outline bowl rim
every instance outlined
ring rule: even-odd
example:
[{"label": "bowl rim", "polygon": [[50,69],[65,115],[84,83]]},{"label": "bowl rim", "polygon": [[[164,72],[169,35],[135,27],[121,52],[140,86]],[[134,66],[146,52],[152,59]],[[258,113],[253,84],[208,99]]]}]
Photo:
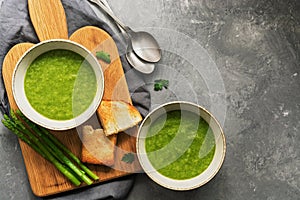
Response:
[{"label": "bowl rim", "polygon": [[[35,123],[41,126],[51,130],[58,130],[56,131],[68,130],[79,126],[88,120],[96,111],[102,100],[104,92],[104,75],[103,70],[101,65],[95,57],[92,52],[82,45],[76,42],[66,39],[50,39],[38,43],[31,47],[20,57],[15,66],[13,71],[12,78],[12,93],[18,109],[29,119]],[[94,72],[96,76],[97,84],[97,90],[93,101],[85,111],[79,115],[68,120],[60,120],[50,119],[42,115],[35,110],[30,104],[25,94],[23,97],[26,99],[21,99],[17,93],[18,89],[16,89],[16,82],[18,81],[16,78],[17,74],[20,69],[20,65],[29,54],[36,49],[41,47],[41,46],[50,44],[53,43],[65,43],[68,45],[74,46],[84,51],[86,54],[94,63],[90,63],[93,67]],[[61,45],[57,48],[54,48],[44,51],[33,59],[34,60],[40,55],[51,50],[63,49]],[[76,53],[80,55],[81,54],[71,49],[66,49]],[[40,117],[34,117],[31,115],[33,110],[34,114]],[[29,106],[31,111],[29,113],[27,106]],[[27,102],[25,107],[23,101]],[[94,70],[97,66],[97,72]],[[25,76],[26,72],[21,76]],[[18,90],[24,90],[24,86],[23,88]],[[25,68],[27,70],[29,66]],[[86,59],[87,57],[82,56]],[[20,83],[23,85],[25,83]],[[42,118],[43,120],[39,119]]]},{"label": "bowl rim", "polygon": [[[151,111],[149,112],[140,125],[138,131],[136,143],[137,156],[140,164],[145,173],[155,182],[160,185],[171,190],[184,191],[195,189],[204,185],[214,178],[221,168],[224,162],[226,154],[226,140],[224,132],[220,124],[216,118],[205,108],[199,105],[192,102],[186,101],[171,101],[166,103],[165,103],[158,106]],[[213,173],[211,173],[209,177],[205,179],[205,181],[198,183],[196,183],[188,187],[184,186],[185,187],[181,187],[173,185],[169,185],[163,182],[157,178],[152,175],[155,174],[159,174],[159,176],[164,177],[168,179],[171,179],[171,178],[165,176],[161,174],[156,170],[153,172],[149,172],[146,168],[144,158],[142,157],[140,148],[143,148],[140,145],[141,136],[140,138],[141,131],[145,123],[150,116],[155,112],[162,108],[173,104],[184,104],[188,105],[193,106],[207,113],[213,120],[217,125],[221,135],[223,147],[222,152],[221,159],[216,169]],[[198,175],[189,179],[179,180],[172,179],[172,181],[173,180],[179,183],[185,182],[185,181],[194,179],[202,174],[203,172]],[[150,165],[152,165],[151,162]]]}]

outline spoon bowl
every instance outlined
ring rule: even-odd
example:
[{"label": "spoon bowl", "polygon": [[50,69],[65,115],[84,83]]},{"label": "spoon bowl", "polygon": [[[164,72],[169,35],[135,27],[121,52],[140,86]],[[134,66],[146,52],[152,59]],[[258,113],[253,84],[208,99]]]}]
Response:
[{"label": "spoon bowl", "polygon": [[159,45],[153,36],[147,32],[142,31],[138,32],[130,31],[129,32],[131,39],[132,44],[132,48],[137,55],[144,60],[148,62],[158,62],[161,58],[161,51]]},{"label": "spoon bowl", "polygon": [[127,60],[129,63],[131,65],[137,70],[145,74],[149,74],[153,72],[155,68],[155,65],[153,63],[149,63],[142,60],[137,57],[133,51],[127,51],[126,56]]}]

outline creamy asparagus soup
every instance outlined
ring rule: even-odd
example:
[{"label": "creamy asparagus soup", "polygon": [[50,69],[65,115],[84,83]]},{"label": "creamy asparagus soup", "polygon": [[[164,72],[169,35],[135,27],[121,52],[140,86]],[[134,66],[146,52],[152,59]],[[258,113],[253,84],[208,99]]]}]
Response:
[{"label": "creamy asparagus soup", "polygon": [[78,116],[86,110],[94,99],[97,89],[97,84],[96,77],[91,65],[80,55],[74,52],[67,50],[53,50],[42,54],[35,59],[30,65],[27,70],[24,84],[26,97],[33,108],[38,112],[48,118],[58,120],[67,120]]},{"label": "creamy asparagus soup", "polygon": [[210,164],[213,158],[215,150],[215,139],[212,131],[207,122],[196,114],[188,111],[170,111],[161,116],[152,123],[147,134],[145,144],[147,155],[151,163],[156,170],[163,175],[173,179],[183,180],[184,179],[188,179],[196,176],[203,172]]}]

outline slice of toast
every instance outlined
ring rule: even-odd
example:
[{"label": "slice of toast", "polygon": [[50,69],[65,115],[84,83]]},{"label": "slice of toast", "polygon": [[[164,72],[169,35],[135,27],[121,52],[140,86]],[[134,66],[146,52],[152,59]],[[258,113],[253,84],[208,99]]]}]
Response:
[{"label": "slice of toast", "polygon": [[132,127],[136,125],[143,120],[139,112],[133,105],[126,103],[122,101],[114,101],[102,100],[102,101],[98,110],[98,115],[99,117],[106,136],[116,134]]},{"label": "slice of toast", "polygon": [[81,158],[82,162],[93,164],[97,164],[101,165],[112,166],[114,163],[114,156],[117,139],[116,135],[113,135],[108,137],[104,134],[103,129],[93,129],[92,126],[87,125],[83,127],[82,138],[82,143]]}]

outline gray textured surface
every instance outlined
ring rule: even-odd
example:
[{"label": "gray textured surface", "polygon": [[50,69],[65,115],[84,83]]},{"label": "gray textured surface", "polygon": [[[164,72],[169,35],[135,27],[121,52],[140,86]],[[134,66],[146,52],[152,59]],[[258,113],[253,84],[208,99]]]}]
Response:
[{"label": "gray textured surface", "polygon": [[[144,21],[137,22],[129,17],[129,7],[134,7],[140,17],[145,11],[149,17],[145,20],[147,24],[174,29],[186,34],[193,38],[207,50],[219,69],[225,84],[227,111],[224,127],[227,140],[227,154],[225,162],[220,172],[210,183],[199,189],[193,191],[180,193],[163,189],[144,176],[138,175],[135,186],[127,199],[228,199],[232,200],[249,199],[288,199],[292,200],[300,198],[300,124],[299,120],[300,112],[300,80],[299,76],[300,46],[300,1],[221,1],[206,1],[186,0],[184,1],[156,1],[152,3],[148,1],[130,1],[129,5],[122,8],[127,14],[122,15],[124,20],[128,19],[128,23],[143,25]],[[192,84],[198,81],[189,79]]]},{"label": "gray textured surface", "polygon": [[[227,142],[227,155],[223,166],[215,178],[205,186],[189,192],[176,192],[165,189],[157,185],[143,174],[137,174],[135,184],[127,199],[219,199],[238,200],[243,199],[292,200],[299,199],[300,193],[300,91],[300,72],[299,68],[300,58],[300,2],[296,0],[292,1],[228,0],[203,1],[195,0],[149,0],[141,1],[109,0],[111,6],[116,14],[127,24],[136,29],[146,29],[156,34],[163,45],[164,57],[158,68],[152,75],[145,77],[150,87],[154,79],[168,77],[172,80],[169,91],[152,94],[153,107],[163,101],[182,99],[194,101],[211,109],[224,126]],[[0,125],[0,155],[1,159],[0,170],[2,177],[0,181],[0,199],[34,199],[25,172],[20,150],[15,137]],[[183,52],[179,51],[183,47],[187,52],[191,49],[199,56],[199,63],[195,65],[195,61]],[[202,70],[214,71],[215,66],[222,79],[217,78],[218,82],[214,84],[215,76],[206,76]],[[207,53],[216,64],[208,62]],[[214,69],[206,69],[202,61]],[[174,37],[180,38],[174,44]],[[163,35],[164,31],[170,33],[174,34]],[[225,91],[221,88],[224,83]]]}]

